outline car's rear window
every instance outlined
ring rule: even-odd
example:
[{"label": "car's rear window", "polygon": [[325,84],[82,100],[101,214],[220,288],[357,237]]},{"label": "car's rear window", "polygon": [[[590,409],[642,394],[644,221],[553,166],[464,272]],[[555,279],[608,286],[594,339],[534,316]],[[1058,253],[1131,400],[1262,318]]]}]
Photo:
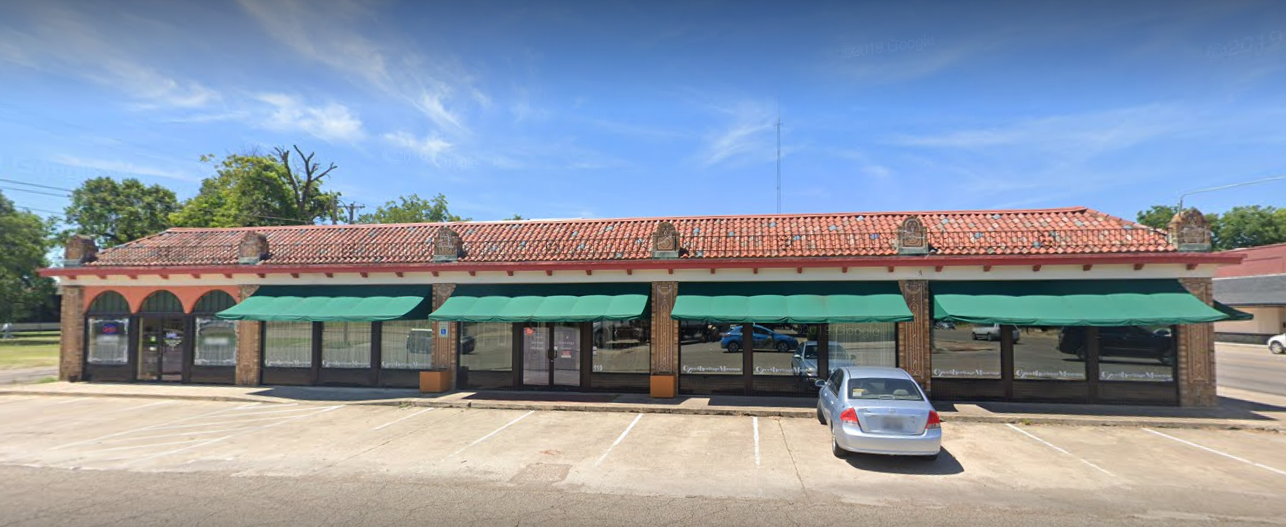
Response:
[{"label": "car's rear window", "polygon": [[914,382],[908,379],[886,378],[852,378],[848,382],[849,399],[870,399],[922,401],[923,397]]}]

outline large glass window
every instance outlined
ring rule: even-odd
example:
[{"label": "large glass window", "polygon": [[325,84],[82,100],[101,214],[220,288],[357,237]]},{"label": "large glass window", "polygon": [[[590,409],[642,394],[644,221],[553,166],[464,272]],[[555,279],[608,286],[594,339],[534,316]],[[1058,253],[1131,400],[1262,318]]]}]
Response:
[{"label": "large glass window", "polygon": [[753,356],[754,375],[775,376],[787,376],[794,375],[797,368],[793,365],[792,357],[807,334],[814,342],[819,326],[785,324],[761,325],[756,323],[753,327],[754,356]]},{"label": "large glass window", "polygon": [[434,338],[431,321],[425,320],[400,320],[383,322],[381,326],[381,356],[382,368],[393,369],[429,369],[432,365],[432,346]]},{"label": "large glass window", "polygon": [[460,323],[460,365],[474,371],[513,371],[513,325],[508,323],[467,323]]},{"label": "large glass window", "polygon": [[[1172,326],[1127,326],[1123,327],[1104,327],[1098,329],[1100,381],[1108,381],[1174,382],[1175,345]],[[1068,342],[1070,348],[1077,342]],[[1084,332],[1078,332],[1082,339]]]},{"label": "large glass window", "polygon": [[328,322],[323,324],[322,351],[322,366],[326,368],[367,368],[371,367],[372,326],[370,322]]},{"label": "large glass window", "polygon": [[270,321],[265,323],[264,362],[266,367],[307,368],[312,366],[312,322],[290,322]]},{"label": "large glass window", "polygon": [[1086,380],[1086,372],[1083,347],[1070,346],[1072,339],[1068,336],[1085,329],[1077,327],[1020,327],[1014,338],[1014,380],[1058,380],[1081,381]]},{"label": "large glass window", "polygon": [[88,354],[87,359],[90,364],[109,365],[127,364],[128,360],[129,320],[125,317],[116,318],[104,317],[91,317],[88,319],[90,338],[88,343]]},{"label": "large glass window", "polygon": [[848,366],[876,366],[897,367],[896,323],[842,323],[828,325],[829,354],[828,359],[830,369]]},{"label": "large glass window", "polygon": [[237,328],[235,321],[221,319],[211,316],[199,316],[195,318],[196,332],[195,351],[193,361],[194,365],[201,366],[236,366]]},{"label": "large glass window", "polygon": [[605,321],[593,323],[593,371],[611,373],[650,373],[650,319],[643,318],[629,321]]},{"label": "large glass window", "polygon": [[933,378],[967,378],[1000,379],[1001,373],[1000,325],[969,325],[943,321],[935,323],[932,333],[933,348],[931,358]]},{"label": "large glass window", "polygon": [[742,351],[739,325],[734,333],[731,325],[697,321],[680,321],[680,374],[728,375],[742,375]]}]

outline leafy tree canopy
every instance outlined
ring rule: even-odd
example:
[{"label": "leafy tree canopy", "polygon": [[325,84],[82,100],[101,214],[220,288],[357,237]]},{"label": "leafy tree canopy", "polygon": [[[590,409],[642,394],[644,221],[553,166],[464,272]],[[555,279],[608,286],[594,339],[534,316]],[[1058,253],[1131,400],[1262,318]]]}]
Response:
[{"label": "leafy tree canopy", "polygon": [[427,201],[416,194],[401,197],[397,200],[390,201],[379,207],[374,213],[361,215],[359,223],[378,223],[382,224],[401,223],[456,222],[471,220],[451,213],[448,208],[447,198],[441,193]]},{"label": "leafy tree canopy", "polygon": [[203,180],[199,193],[184,203],[182,209],[171,216],[174,226],[220,228],[225,227],[268,226],[311,224],[328,213],[338,194],[321,191],[318,185],[310,196],[308,210],[300,212],[295,193],[287,182],[288,174],[279,159],[270,156],[251,154],[237,154],[217,161],[210,156],[203,156],[201,160],[214,163],[216,174]]},{"label": "leafy tree canopy", "polygon": [[[1286,210],[1268,206],[1237,206],[1222,214],[1206,213],[1205,218],[1211,227],[1214,250],[1225,250],[1286,242]],[[1157,205],[1138,213],[1137,219],[1141,224],[1164,230],[1177,211],[1177,207],[1165,205]]]},{"label": "leafy tree canopy", "polygon": [[148,186],[133,178],[118,181],[106,176],[87,180],[72,192],[71,204],[65,209],[67,223],[73,227],[72,233],[84,234],[94,238],[100,247],[111,247],[160,232],[171,226],[169,217],[180,208],[174,192],[159,185]]},{"label": "leafy tree canopy", "polygon": [[35,214],[16,210],[12,202],[0,192],[0,247],[5,248],[0,253],[0,323],[21,320],[47,302],[54,292],[53,280],[38,276],[37,270],[48,265],[45,256],[52,244],[52,223],[43,220]]}]

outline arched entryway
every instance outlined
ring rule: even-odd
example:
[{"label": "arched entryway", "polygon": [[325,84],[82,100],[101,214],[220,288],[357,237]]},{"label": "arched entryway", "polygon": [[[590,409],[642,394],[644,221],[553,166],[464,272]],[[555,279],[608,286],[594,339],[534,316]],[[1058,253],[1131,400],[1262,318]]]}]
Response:
[{"label": "arched entryway", "polygon": [[183,382],[189,373],[192,328],[179,297],[168,291],[161,290],[150,294],[143,302],[140,309],[140,345],[136,380],[141,381],[162,381]]},{"label": "arched entryway", "polygon": [[133,381],[132,365],[134,361],[132,336],[136,330],[133,326],[130,305],[123,295],[114,291],[104,291],[93,298],[85,313],[85,331],[86,335],[83,374],[84,380],[101,381]]},{"label": "arched entryway", "polygon": [[217,318],[215,314],[231,307],[237,303],[226,291],[214,290],[205,294],[197,300],[190,316],[193,330],[192,347],[192,361],[186,381],[196,383],[230,384],[235,382],[236,355],[238,334],[236,321]]}]

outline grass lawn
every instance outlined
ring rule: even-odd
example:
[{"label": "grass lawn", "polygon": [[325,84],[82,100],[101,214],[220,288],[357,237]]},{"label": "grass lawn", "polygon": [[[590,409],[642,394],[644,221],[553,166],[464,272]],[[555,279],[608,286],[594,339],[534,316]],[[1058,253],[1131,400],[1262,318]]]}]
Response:
[{"label": "grass lawn", "polygon": [[11,369],[45,367],[54,367],[58,366],[59,344],[59,332],[36,332],[15,334],[15,338],[10,340],[0,339],[0,369]]}]

